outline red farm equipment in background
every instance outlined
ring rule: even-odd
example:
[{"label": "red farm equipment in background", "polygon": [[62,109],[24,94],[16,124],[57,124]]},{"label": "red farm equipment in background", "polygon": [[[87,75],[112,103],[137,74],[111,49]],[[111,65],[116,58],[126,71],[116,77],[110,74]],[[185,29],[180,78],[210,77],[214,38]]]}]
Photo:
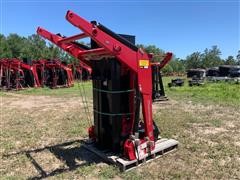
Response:
[{"label": "red farm equipment in background", "polygon": [[[0,88],[6,90],[18,90],[23,89],[29,87],[41,87],[46,86],[51,88],[66,87],[70,87],[74,85],[73,69],[75,68],[74,65],[68,65],[60,60],[58,59],[49,60],[45,59],[35,60],[23,59],[23,60],[15,58],[5,58],[0,60]],[[83,72],[83,67],[86,72],[84,77],[88,79],[91,73],[91,69],[88,69],[88,67],[83,65],[76,65],[76,69],[79,69],[80,77],[82,76]]]},{"label": "red farm equipment in background", "polygon": [[21,89],[28,87],[39,87],[40,85],[38,77],[36,70],[36,66],[27,64],[22,61],[22,60],[14,58],[15,59],[9,59],[5,58],[7,59],[0,59],[0,87],[7,90],[14,89],[18,90]]},{"label": "red farm equipment in background", "polygon": [[[153,64],[153,55],[147,53],[142,49],[135,46],[135,36],[117,34],[101,24],[94,21],[89,22],[71,11],[68,11],[65,18],[73,25],[81,30],[83,33],[68,37],[64,37],[59,34],[54,34],[40,27],[37,29],[37,33],[53,43],[92,68],[93,100],[94,124],[89,129],[89,139],[83,142],[84,147],[110,162],[117,164],[124,170],[129,169],[139,164],[155,158],[173,150],[178,146],[178,142],[173,139],[164,139],[159,136],[159,130],[153,119],[152,112],[153,90],[155,74],[153,71],[154,67],[160,68],[171,59],[173,53],[166,53],[163,63],[157,64]],[[91,47],[87,47],[75,41],[86,37],[90,38],[91,43]]]},{"label": "red farm equipment in background", "polygon": [[40,84],[43,88],[43,86],[47,86],[51,88],[68,87],[74,86],[72,69],[68,67],[65,63],[62,62],[58,59],[51,60],[47,59],[42,59],[40,60],[34,60],[33,63],[36,67],[36,69],[39,79]]},{"label": "red farm equipment in background", "polygon": [[79,62],[71,64],[68,64],[68,67],[72,69],[73,74],[73,78],[76,80],[82,80],[84,81],[89,80],[91,79],[92,69],[91,67],[84,63],[80,61]]}]

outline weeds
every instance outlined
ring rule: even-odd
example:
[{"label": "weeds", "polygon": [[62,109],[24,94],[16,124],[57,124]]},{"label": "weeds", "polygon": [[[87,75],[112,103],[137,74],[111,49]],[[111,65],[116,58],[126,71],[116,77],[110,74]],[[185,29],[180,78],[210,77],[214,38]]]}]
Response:
[{"label": "weeds", "polygon": [[65,96],[69,97],[70,96],[74,97],[77,96],[81,96],[84,92],[87,97],[91,97],[92,95],[92,85],[90,81],[86,82],[75,82],[73,87],[65,88],[63,88],[51,89],[47,87],[41,88],[30,88],[23,90],[17,91],[18,94],[31,95],[41,95],[50,96],[54,96],[58,97]]},{"label": "weeds", "polygon": [[[240,84],[235,84],[228,82],[210,83],[206,83],[202,86],[197,86],[189,87],[185,80],[185,85],[182,87],[173,87],[169,88],[165,85],[166,93],[167,95],[178,100],[192,100],[199,103],[199,102],[204,103],[216,103],[220,105],[234,105],[232,106],[240,105]],[[164,81],[166,85],[169,80],[170,83],[170,78],[165,78]]]},{"label": "weeds", "polygon": [[[158,104],[154,104],[154,119],[160,129],[162,137],[173,138],[177,139],[180,143],[179,149],[174,153],[165,156],[131,171],[121,174],[117,167],[108,165],[103,162],[87,163],[85,159],[81,159],[82,155],[79,149],[82,146],[78,143],[74,146],[70,145],[63,148],[47,149],[45,154],[43,153],[37,154],[40,160],[39,165],[44,164],[44,168],[48,169],[50,173],[55,171],[59,167],[65,167],[71,164],[85,164],[79,167],[69,166],[73,169],[54,174],[52,178],[67,179],[109,179],[113,178],[120,179],[188,179],[240,179],[240,174],[239,170],[240,164],[240,152],[239,143],[240,133],[239,116],[240,118],[239,106],[240,90],[239,85],[233,85],[226,83],[217,83],[215,84],[207,84],[203,87],[188,87],[166,88],[166,93],[171,101]],[[80,139],[87,136],[87,129],[89,125],[85,120],[87,117],[82,105],[82,99],[80,95],[78,86],[76,83],[74,87],[61,89],[31,89],[15,92],[2,92],[3,103],[1,129],[1,140],[0,144],[1,148],[1,156],[0,171],[2,179],[24,179],[34,177],[38,177],[39,173],[31,162],[24,154],[7,157],[2,156],[15,151],[22,151],[31,149],[35,149],[65,142],[71,139]],[[92,96],[91,82],[83,83],[88,99]],[[165,85],[171,78],[165,78]],[[23,105],[29,104],[29,107]],[[86,156],[91,157],[88,153]],[[52,161],[56,159],[59,161]]]}]

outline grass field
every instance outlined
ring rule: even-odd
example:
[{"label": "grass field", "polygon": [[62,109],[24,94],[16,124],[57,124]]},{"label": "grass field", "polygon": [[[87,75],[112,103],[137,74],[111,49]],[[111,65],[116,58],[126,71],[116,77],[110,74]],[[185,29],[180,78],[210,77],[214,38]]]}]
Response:
[{"label": "grass field", "polygon": [[[166,93],[170,100],[168,101],[155,103],[153,106],[154,112],[154,119],[161,131],[161,137],[175,138],[180,142],[180,146],[177,151],[131,171],[122,173],[116,167],[106,164],[93,155],[83,149],[78,141],[87,135],[87,128],[91,122],[87,120],[92,118],[92,91],[90,82],[86,82],[80,85],[76,84],[73,88],[55,89],[52,90],[47,88],[39,89],[28,89],[23,91],[13,92],[0,92],[1,112],[1,133],[0,152],[1,160],[0,167],[1,179],[21,179],[32,178],[38,179],[44,177],[52,179],[108,179],[112,178],[119,179],[240,179],[240,92],[240,85],[224,83],[219,83],[207,84],[201,87],[190,87],[186,86],[179,88],[170,88],[166,87]],[[80,94],[80,91],[85,93],[88,98],[87,102]],[[165,78],[163,83],[167,84],[171,78]],[[83,108],[85,103],[88,105],[88,109]]]}]

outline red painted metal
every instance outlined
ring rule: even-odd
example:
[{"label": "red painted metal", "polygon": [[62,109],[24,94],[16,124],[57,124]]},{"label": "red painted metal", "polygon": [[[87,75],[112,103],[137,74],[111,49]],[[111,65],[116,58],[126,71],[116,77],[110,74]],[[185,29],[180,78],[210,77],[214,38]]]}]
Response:
[{"label": "red painted metal", "polygon": [[160,62],[152,62],[151,65],[154,66],[159,66],[161,70],[167,63],[168,65],[168,63],[172,58],[173,54],[169,52],[167,53],[163,56],[163,60]]},{"label": "red painted metal", "polygon": [[16,58],[10,59],[6,58],[0,60],[0,70],[1,70],[0,74],[0,78],[1,82],[0,81],[0,86],[4,87],[4,86],[8,89],[14,88],[14,89],[18,90],[23,88],[25,86],[21,83],[23,82],[26,75],[25,74],[24,70],[30,71],[32,73],[34,80],[33,88],[34,87],[39,87],[40,85],[38,77],[35,66],[32,66],[28,64],[26,64],[21,60]]},{"label": "red painted metal", "polygon": [[[55,59],[51,60],[42,59],[40,60],[34,60],[33,63],[39,73],[40,77],[39,76],[41,86],[48,85],[50,85],[51,88],[61,87],[62,86],[66,87],[70,87],[74,85],[73,78],[72,69],[70,68],[66,65],[62,64],[62,63],[59,59]],[[59,77],[58,76],[56,73],[57,70],[61,70],[61,69],[65,71],[67,75],[67,79],[66,84],[62,85],[59,85],[57,82]],[[47,83],[47,78],[46,80],[45,72],[46,70],[50,70],[53,72],[53,76],[51,81]]]},{"label": "red painted metal", "polygon": [[[3,59],[0,59],[0,86],[1,88],[10,89],[14,89],[18,90],[23,88],[26,86],[25,79],[30,74],[26,74],[26,70],[32,73],[33,79],[33,85],[29,85],[27,86],[38,87],[46,85],[46,70],[50,70],[53,72],[53,76],[54,76],[48,84],[49,85],[53,88],[58,87],[69,87],[73,86],[74,82],[72,81],[74,80],[73,73],[71,66],[72,65],[66,65],[62,63],[60,59],[48,60],[44,59],[38,60],[33,60],[31,65],[29,64],[24,63],[21,59],[14,58],[10,59],[11,58],[7,58]],[[55,73],[60,70],[64,70],[66,73],[67,81],[66,79],[66,84],[62,85],[58,84],[59,75]],[[79,62],[78,66],[77,64],[77,68],[81,74],[83,69],[87,71],[90,75],[92,71],[91,67],[82,62]]]},{"label": "red painted metal", "polygon": [[79,34],[69,37],[63,39],[58,42],[60,43],[67,43],[80,39],[87,37],[89,37],[84,33],[80,33],[82,34]]},{"label": "red painted metal", "polygon": [[[142,111],[144,123],[145,133],[145,139],[141,141],[142,143],[147,142],[150,149],[154,149],[154,135],[153,130],[152,107],[152,82],[151,59],[151,55],[146,53],[143,49],[140,48],[135,51],[116,39],[100,29],[96,24],[87,21],[73,12],[69,10],[66,15],[66,19],[73,25],[82,30],[84,35],[65,38],[55,34],[51,33],[44,29],[39,27],[37,30],[38,34],[52,42],[73,56],[79,59],[79,61],[90,66],[92,65],[87,60],[99,59],[106,56],[113,56],[117,58],[126,68],[131,70],[132,75],[132,79],[130,83],[134,83],[134,77],[136,77],[138,83],[138,87],[142,97]],[[88,36],[93,40],[100,46],[98,49],[94,49],[88,50],[84,49],[69,40],[76,40],[86,36]],[[135,152],[130,140],[127,140],[124,145],[125,156],[131,159],[136,158],[133,152]],[[171,53],[168,53],[164,62],[161,66],[163,66],[169,59]],[[135,121],[134,120],[134,116],[131,117],[131,122]],[[134,102],[130,102],[131,107]],[[134,110],[132,107],[131,109],[133,112]]]},{"label": "red painted metal", "polygon": [[136,159],[136,155],[134,146],[134,142],[129,139],[125,141],[124,146],[124,155],[127,159],[132,160]]},{"label": "red painted metal", "polygon": [[88,134],[90,139],[95,139],[96,137],[95,138],[94,128],[96,127],[92,126],[88,128]]},{"label": "red painted metal", "polygon": [[89,80],[91,77],[92,72],[92,68],[84,63],[80,61],[78,63],[68,64],[68,67],[71,68],[73,74],[73,78],[75,79],[84,80]]}]

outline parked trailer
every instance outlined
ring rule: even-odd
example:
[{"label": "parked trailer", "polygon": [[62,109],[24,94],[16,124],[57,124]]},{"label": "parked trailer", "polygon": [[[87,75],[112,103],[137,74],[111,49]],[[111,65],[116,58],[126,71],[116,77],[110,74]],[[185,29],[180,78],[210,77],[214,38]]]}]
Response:
[{"label": "parked trailer", "polygon": [[218,67],[210,68],[208,69],[206,74],[208,82],[209,81],[214,82],[223,81],[227,81],[231,82],[234,81],[239,82],[240,76],[240,66],[234,65],[222,65]]},{"label": "parked trailer", "polygon": [[195,86],[195,85],[199,86],[204,84],[204,80],[206,76],[206,70],[204,69],[191,69],[187,71],[187,78],[189,78],[191,79],[187,82],[189,82],[189,86]]}]

